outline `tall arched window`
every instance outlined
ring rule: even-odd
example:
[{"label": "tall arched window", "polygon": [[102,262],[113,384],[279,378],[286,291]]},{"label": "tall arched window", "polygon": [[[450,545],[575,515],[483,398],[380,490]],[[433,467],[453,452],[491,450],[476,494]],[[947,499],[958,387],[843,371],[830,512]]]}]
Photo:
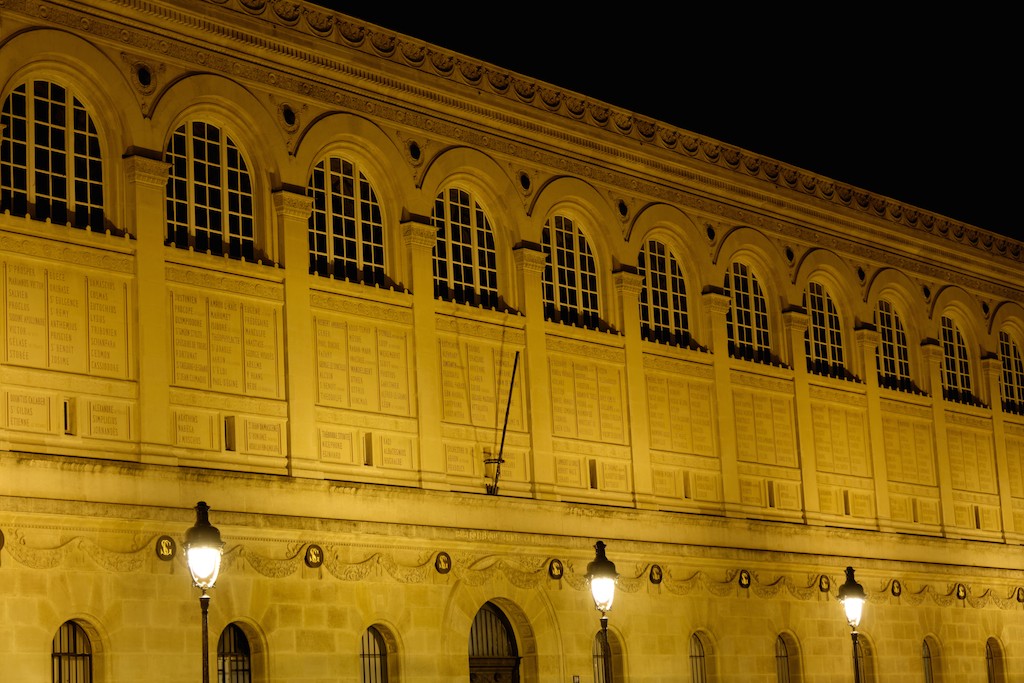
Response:
[{"label": "tall arched window", "polygon": [[505,614],[495,604],[488,602],[483,605],[477,613],[471,628],[469,642],[469,657],[471,680],[498,680],[514,683],[519,683],[519,663],[518,648],[512,626]]},{"label": "tall arched window", "polygon": [[757,279],[747,265],[741,262],[733,262],[730,271],[725,277],[724,285],[725,293],[731,298],[731,305],[726,317],[729,346],[729,354],[734,357],[765,363],[772,363],[767,302]]},{"label": "tall arched window", "polygon": [[880,342],[876,355],[876,362],[879,384],[884,387],[906,391],[916,391],[910,377],[909,352],[907,337],[900,315],[891,302],[885,299],[879,299],[875,312],[875,324],[880,336]]},{"label": "tall arched window", "polygon": [[17,216],[30,216],[34,219],[102,232],[106,230],[103,189],[103,168],[99,138],[93,120],[81,101],[65,87],[45,80],[35,80],[18,86],[5,98],[0,116],[0,212],[8,211]]},{"label": "tall arched window", "polygon": [[707,683],[708,679],[708,669],[707,665],[704,645],[699,635],[695,633],[691,635],[689,647],[689,654],[691,673],[691,683]]},{"label": "tall arched window", "polygon": [[612,656],[610,644],[605,638],[605,634],[599,630],[595,635],[593,642],[592,648],[593,670],[595,683],[611,683],[615,676],[611,673],[612,667]]},{"label": "tall arched window", "polygon": [[644,339],[680,346],[689,346],[691,342],[688,317],[685,284],[682,271],[674,255],[668,247],[660,241],[651,239],[646,242],[640,252],[638,262],[638,271],[643,281],[639,301],[641,324],[641,333]]},{"label": "tall arched window", "polygon": [[832,298],[826,288],[819,282],[813,281],[808,284],[804,297],[805,307],[809,316],[809,325],[805,335],[805,347],[808,370],[816,374],[840,378],[847,376],[844,360],[843,337],[840,318]]},{"label": "tall arched window", "polygon": [[313,201],[313,208],[308,221],[310,272],[322,276],[381,286],[385,285],[385,263],[382,212],[372,185],[355,162],[332,154],[317,163],[308,179],[307,194]]},{"label": "tall arched window", "polygon": [[251,683],[251,659],[250,646],[246,635],[238,625],[232,623],[227,625],[222,632],[217,645],[217,667],[218,683]]},{"label": "tall arched window", "polygon": [[986,661],[987,683],[1005,683],[1006,679],[1002,646],[996,638],[989,638],[986,642]]},{"label": "tall arched window", "polygon": [[361,640],[360,652],[362,676],[362,683],[387,683],[389,680],[387,663],[388,659],[388,653],[387,644],[381,632],[373,625],[366,629]]},{"label": "tall arched window", "polygon": [[59,629],[52,642],[52,683],[92,683],[92,650],[90,641],[84,629],[73,621],[66,621]]},{"label": "tall arched window", "polygon": [[254,203],[252,183],[246,162],[233,140],[217,126],[201,121],[194,121],[178,126],[168,142],[164,160],[171,165],[166,191],[167,242],[181,248],[220,255],[227,254],[232,258],[254,261],[256,250],[254,226]]},{"label": "tall arched window", "polygon": [[792,675],[792,671],[794,664],[791,660],[789,648],[783,636],[779,635],[776,640],[775,648],[776,666],[776,675],[778,683],[794,683],[794,679]]},{"label": "tall arched window", "polygon": [[586,237],[570,218],[557,214],[547,222],[543,231],[543,248],[547,258],[543,281],[543,296],[546,319],[565,324],[595,328],[600,327],[600,318],[596,263]]},{"label": "tall arched window", "polygon": [[499,304],[495,242],[490,222],[481,206],[473,200],[469,192],[458,188],[449,188],[436,196],[432,219],[438,233],[433,255],[433,266],[435,298],[497,309]]},{"label": "tall arched window", "polygon": [[1000,330],[999,335],[999,355],[1002,369],[1000,385],[1000,393],[1003,409],[1008,412],[1019,414],[1024,413],[1024,364],[1019,346],[1014,338],[1006,330]]},{"label": "tall arched window", "polygon": [[964,403],[975,403],[972,387],[970,362],[967,346],[960,329],[953,319],[947,316],[941,316],[941,327],[943,358],[942,380],[944,399]]},{"label": "tall arched window", "polygon": [[924,683],[934,683],[933,666],[931,649],[927,640],[928,639],[922,640],[922,659],[924,678]]}]

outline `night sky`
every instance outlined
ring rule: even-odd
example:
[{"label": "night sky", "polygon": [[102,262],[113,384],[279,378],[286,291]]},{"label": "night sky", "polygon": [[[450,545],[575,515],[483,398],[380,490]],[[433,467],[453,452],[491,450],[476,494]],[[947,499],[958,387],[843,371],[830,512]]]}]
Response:
[{"label": "night sky", "polygon": [[901,17],[895,11],[867,13],[869,6],[845,6],[846,15],[816,6],[802,9],[746,8],[731,2],[695,10],[689,2],[656,11],[650,4],[572,9],[552,4],[421,3],[397,8],[393,3],[336,2],[325,0],[319,4],[378,25],[724,143],[996,233],[1024,239],[1019,183],[1022,149],[1017,100],[1022,82],[1019,55],[1011,55],[1010,22],[990,16],[978,20],[968,11]]}]

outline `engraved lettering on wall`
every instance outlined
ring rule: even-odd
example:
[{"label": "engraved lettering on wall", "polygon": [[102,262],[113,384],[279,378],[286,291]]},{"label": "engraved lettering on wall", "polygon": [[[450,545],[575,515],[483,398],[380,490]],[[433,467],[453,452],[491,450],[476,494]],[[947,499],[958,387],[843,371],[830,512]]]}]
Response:
[{"label": "engraved lettering on wall", "polygon": [[885,414],[882,418],[882,429],[888,478],[892,481],[932,486],[936,485],[936,476],[930,423],[924,420],[919,420],[897,415]]},{"label": "engraved lettering on wall", "polygon": [[953,427],[949,427],[947,433],[949,459],[952,487],[958,490],[997,494],[995,466],[991,437],[991,432],[987,433],[975,430]]},{"label": "engraved lettering on wall", "polygon": [[522,358],[513,379],[512,375],[515,364],[515,350],[503,349],[496,345],[474,340],[442,339],[438,341],[439,364],[441,376],[441,395],[443,419],[448,422],[500,429],[504,426],[505,413],[509,398],[509,384],[514,381],[508,413],[508,430],[521,432],[524,428]]},{"label": "engraved lettering on wall", "polygon": [[714,456],[711,397],[710,386],[705,382],[692,381],[685,378],[650,372],[646,376],[651,448],[673,452],[709,456]]},{"label": "engraved lettering on wall", "polygon": [[317,366],[317,402],[325,406],[406,416],[411,416],[409,336],[405,329],[342,320],[325,316],[316,316],[314,320]]},{"label": "engraved lettering on wall", "polygon": [[49,268],[26,261],[11,260],[3,262],[3,304],[5,325],[4,344],[6,362],[30,367],[127,379],[129,373],[127,331],[127,286],[125,282],[79,271],[63,266]]},{"label": "engraved lettering on wall", "polygon": [[734,394],[735,420],[738,459],[747,462],[778,465],[788,467],[797,467],[797,462],[791,399],[766,392],[758,392],[737,388]]},{"label": "engraved lettering on wall", "polygon": [[175,288],[171,293],[173,361],[173,381],[176,386],[267,398],[283,398],[283,369],[281,361],[281,322],[278,307],[228,296]]},{"label": "engraved lettering on wall", "polygon": [[626,443],[624,388],[621,368],[581,360],[562,357],[552,357],[549,365],[553,433],[558,436],[621,444]]},{"label": "engraved lettering on wall", "polygon": [[863,477],[871,476],[870,460],[867,449],[866,410],[825,403],[812,404],[812,420],[817,468],[819,472],[853,475]]}]

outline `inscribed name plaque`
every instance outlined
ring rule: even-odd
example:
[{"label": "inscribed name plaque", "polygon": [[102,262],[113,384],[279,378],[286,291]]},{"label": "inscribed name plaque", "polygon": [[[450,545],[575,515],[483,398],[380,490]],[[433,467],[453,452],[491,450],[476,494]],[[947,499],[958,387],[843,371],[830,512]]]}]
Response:
[{"label": "inscribed name plaque", "polygon": [[412,438],[385,434],[379,437],[379,458],[375,458],[375,463],[381,467],[394,469],[411,470],[413,466],[413,443]]},{"label": "inscribed name plaque", "polygon": [[516,366],[515,351],[479,341],[443,338],[438,341],[439,364],[441,379],[442,414],[444,421],[490,428],[503,428],[507,409],[509,431],[520,431],[524,430],[523,385],[520,375],[521,367]]},{"label": "inscribed name plaque", "polygon": [[326,406],[407,416],[412,414],[410,387],[409,334],[403,329],[346,321],[326,316],[316,316],[314,320],[316,346],[318,403]]},{"label": "inscribed name plaque", "polygon": [[481,462],[485,455],[478,455],[476,448],[471,444],[461,444],[449,443],[444,445],[446,460],[446,469],[448,473],[453,474],[467,476],[475,475],[477,468],[473,465],[479,458]]},{"label": "inscribed name plaque", "polygon": [[86,282],[84,274],[69,271],[49,270],[47,274],[48,345],[49,349],[48,367],[54,370],[82,373],[89,372],[89,358],[85,351],[88,347],[88,327],[86,299]]},{"label": "inscribed name plaque", "polygon": [[899,415],[883,414],[882,427],[886,466],[889,480],[931,486],[936,485],[936,474],[931,426],[929,422]]},{"label": "inscribed name plaque", "polygon": [[127,283],[116,278],[90,274],[64,266],[46,267],[25,261],[3,261],[2,298],[5,325],[3,339],[7,362],[24,366],[118,378],[128,378]]},{"label": "inscribed name plaque", "polygon": [[284,453],[284,425],[279,422],[248,418],[244,420],[244,438],[242,450],[246,453],[256,455],[279,456]]},{"label": "inscribed name plaque", "polygon": [[734,393],[734,414],[738,459],[742,461],[795,467],[797,463],[791,399],[764,392],[756,392],[737,388]]},{"label": "inscribed name plaque", "polygon": [[352,431],[340,429],[319,427],[318,431],[319,435],[319,452],[322,460],[344,464],[355,464],[355,436]]},{"label": "inscribed name plaque", "polygon": [[88,405],[88,423],[90,435],[94,437],[121,440],[128,440],[130,435],[130,406],[126,403],[91,400]]},{"label": "inscribed name plaque", "polygon": [[817,468],[819,472],[846,474],[865,477],[870,476],[871,470],[867,449],[866,410],[856,409],[824,403],[818,403],[812,406],[812,421]]},{"label": "inscribed name plaque", "polygon": [[691,381],[684,378],[654,373],[647,373],[647,386],[649,422],[651,447],[655,449],[708,456],[713,455],[713,439],[711,397],[710,385],[705,382]]},{"label": "inscribed name plaque", "polygon": [[48,433],[53,431],[53,426],[51,408],[51,399],[49,395],[24,392],[7,391],[6,396],[6,402],[7,426],[12,429],[26,431]]},{"label": "inscribed name plaque", "polygon": [[956,427],[948,427],[947,432],[950,471],[952,488],[959,490],[986,493],[997,493],[994,455],[992,446],[991,433]]},{"label": "inscribed name plaque", "polygon": [[182,387],[211,390],[234,394],[267,398],[283,398],[283,370],[280,351],[283,330],[278,306],[219,294],[176,288],[170,292],[171,303],[174,385]]},{"label": "inscribed name plaque", "polygon": [[621,368],[580,360],[572,360],[562,357],[553,357],[550,362],[549,373],[551,388],[552,430],[554,435],[610,443],[624,444],[626,440],[624,387]]},{"label": "inscribed name plaque", "polygon": [[175,445],[183,447],[207,450],[219,450],[215,437],[216,415],[209,413],[179,409],[173,409],[173,428]]},{"label": "inscribed name plaque", "polygon": [[557,484],[577,487],[581,487],[585,485],[583,478],[583,469],[579,458],[575,458],[560,456],[556,456],[555,461],[555,472]]}]

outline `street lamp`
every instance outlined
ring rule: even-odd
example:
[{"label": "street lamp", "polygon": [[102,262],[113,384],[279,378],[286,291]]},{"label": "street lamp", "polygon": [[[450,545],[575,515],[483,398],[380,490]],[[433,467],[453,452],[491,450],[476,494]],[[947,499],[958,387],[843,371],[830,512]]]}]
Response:
[{"label": "street lamp", "polygon": [[209,506],[201,500],[195,507],[196,513],[196,524],[186,532],[184,546],[188,566],[195,586],[201,589],[200,601],[202,620],[202,683],[209,683],[209,656],[208,611],[210,597],[206,591],[213,588],[218,576],[221,564],[223,545],[218,529],[211,525],[208,518]]},{"label": "street lamp", "polygon": [[843,605],[847,620],[851,628],[853,651],[854,683],[860,683],[860,669],[857,655],[858,639],[857,628],[861,620],[863,608],[866,597],[864,589],[854,578],[854,570],[851,566],[845,569],[846,581],[839,589],[838,598]]},{"label": "street lamp", "polygon": [[605,554],[605,543],[598,540],[594,547],[596,552],[595,559],[588,564],[587,571],[587,577],[596,609],[601,612],[601,632],[603,657],[604,683],[612,683],[612,672],[610,652],[607,633],[608,620],[606,613],[611,609],[614,598],[616,584],[618,576],[614,563],[608,560]]}]

